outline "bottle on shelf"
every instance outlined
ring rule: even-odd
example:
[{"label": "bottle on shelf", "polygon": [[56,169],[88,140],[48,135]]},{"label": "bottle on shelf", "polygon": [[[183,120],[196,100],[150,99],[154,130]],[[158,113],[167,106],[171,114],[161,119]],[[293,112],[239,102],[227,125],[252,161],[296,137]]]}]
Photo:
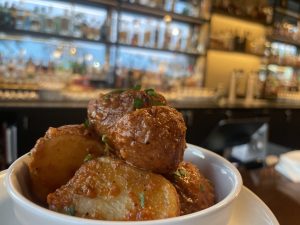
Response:
[{"label": "bottle on shelf", "polygon": [[30,22],[30,30],[33,31],[37,32],[41,30],[41,24],[39,16],[39,8],[36,6],[33,11],[33,12],[30,16],[31,21]]},{"label": "bottle on shelf", "polygon": [[132,34],[131,41],[131,45],[136,46],[140,46],[142,45],[141,30],[141,23],[138,19],[134,19],[132,23],[133,25],[132,29],[131,30]]},{"label": "bottle on shelf", "polygon": [[246,103],[250,103],[253,102],[253,101],[255,97],[255,91],[257,80],[257,73],[254,71],[253,71],[249,73],[247,82],[246,93],[245,99]]},{"label": "bottle on shelf", "polygon": [[110,17],[108,14],[104,22],[101,27],[100,32],[100,36],[102,41],[110,41],[110,35],[111,29],[110,31],[111,23]]},{"label": "bottle on shelf", "polygon": [[79,38],[83,37],[82,29],[83,19],[84,17],[82,13],[76,12],[75,12],[74,16],[72,22],[73,20],[73,27],[72,25],[73,30],[72,35],[75,37]]},{"label": "bottle on shelf", "polygon": [[161,44],[160,39],[161,28],[160,23],[157,23],[155,30],[154,37],[154,47],[157,48],[162,48]]},{"label": "bottle on shelf", "polygon": [[70,21],[69,10],[66,9],[65,8],[64,13],[60,20],[60,30],[59,34],[61,35],[65,35],[66,36],[70,35]]},{"label": "bottle on shelf", "polygon": [[170,44],[172,39],[172,32],[169,24],[167,22],[164,35],[163,47],[164,49],[168,49],[170,48]]},{"label": "bottle on shelf", "polygon": [[45,19],[45,23],[44,28],[46,33],[53,33],[55,30],[54,22],[53,13],[53,8],[50,6],[49,6],[46,11],[47,13],[47,15]]},{"label": "bottle on shelf", "polygon": [[119,35],[119,42],[124,44],[128,44],[128,25],[127,27],[128,22],[126,20],[122,19],[120,20]]},{"label": "bottle on shelf", "polygon": [[189,50],[191,52],[197,52],[198,47],[199,43],[199,34],[200,30],[198,26],[196,26],[193,28],[193,32],[191,40],[191,44]]},{"label": "bottle on shelf", "polygon": [[145,26],[145,30],[143,42],[143,46],[147,47],[151,47],[151,43],[152,29],[151,21],[149,19],[148,21],[147,19],[146,24],[148,24],[148,26]]}]

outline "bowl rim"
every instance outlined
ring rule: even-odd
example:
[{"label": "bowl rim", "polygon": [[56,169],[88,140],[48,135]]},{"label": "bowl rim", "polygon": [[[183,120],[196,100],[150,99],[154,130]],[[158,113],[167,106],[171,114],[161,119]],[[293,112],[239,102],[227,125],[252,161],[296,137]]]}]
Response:
[{"label": "bowl rim", "polygon": [[197,212],[181,216],[163,219],[142,221],[118,221],[96,220],[77,217],[67,215],[50,210],[39,205],[31,201],[21,194],[14,186],[12,182],[12,178],[14,175],[15,167],[21,163],[27,156],[28,158],[28,153],[22,156],[15,161],[8,169],[4,180],[7,191],[14,203],[26,208],[32,210],[33,213],[42,215],[51,219],[67,223],[75,224],[79,223],[93,225],[111,225],[115,224],[130,225],[148,225],[152,224],[161,225],[167,222],[171,223],[174,222],[182,222],[188,219],[192,219],[199,216],[205,216],[209,214],[213,211],[221,209],[225,207],[231,202],[236,199],[241,191],[243,184],[241,176],[239,172],[235,166],[227,160],[221,156],[216,153],[211,151],[192,144],[187,144],[187,149],[191,148],[194,151],[200,151],[205,155],[209,155],[216,158],[228,167],[229,167],[232,172],[234,179],[234,186],[233,188],[226,197],[217,203],[210,207]]}]

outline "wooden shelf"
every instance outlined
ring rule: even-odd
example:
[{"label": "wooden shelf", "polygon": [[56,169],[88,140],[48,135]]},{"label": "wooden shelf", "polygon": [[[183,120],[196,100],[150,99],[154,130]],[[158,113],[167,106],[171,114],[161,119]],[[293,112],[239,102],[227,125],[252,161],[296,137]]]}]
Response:
[{"label": "wooden shelf", "polygon": [[46,33],[42,32],[34,31],[11,29],[7,29],[5,30],[1,30],[0,32],[3,32],[7,34],[14,35],[30,36],[38,38],[47,38],[47,39],[51,38],[55,38],[67,41],[80,41],[93,43],[109,45],[113,44],[112,42],[97,40],[90,39],[84,38],[79,38],[70,36],[60,35],[61,34]]},{"label": "wooden shelf", "polygon": [[231,54],[242,54],[252,56],[261,57],[265,57],[265,55],[261,54],[252,53],[243,51],[230,50],[224,49],[212,48],[207,49],[210,51],[217,51],[226,53]]},{"label": "wooden shelf", "polygon": [[274,65],[281,67],[290,67],[294,69],[299,70],[300,68],[300,64],[299,66],[293,65],[283,64],[272,62],[268,62],[267,66]]},{"label": "wooden shelf", "polygon": [[249,16],[243,15],[239,15],[231,14],[224,10],[217,9],[213,9],[212,13],[215,14],[217,14],[225,16],[230,17],[241,20],[248,22],[255,23],[266,26],[270,26],[272,24],[270,23],[266,23],[266,21],[253,18]]},{"label": "wooden shelf", "polygon": [[300,42],[294,40],[290,38],[283,37],[276,35],[271,35],[273,36],[269,36],[268,39],[273,42],[278,42],[282,43],[297,46],[295,47],[300,48]]},{"label": "wooden shelf", "polygon": [[117,0],[74,0],[66,1],[68,0],[63,0],[63,1],[71,3],[75,3],[87,5],[100,6],[100,7],[107,6],[111,6],[115,7],[119,4]]},{"label": "wooden shelf", "polygon": [[276,7],[275,9],[275,13],[279,13],[279,14],[283,15],[299,20],[300,18],[300,14],[296,12],[282,8],[283,7]]},{"label": "wooden shelf", "polygon": [[98,44],[111,45],[127,47],[134,48],[144,49],[157,51],[174,53],[175,54],[182,54],[187,55],[192,57],[196,57],[206,55],[201,53],[193,52],[188,52],[176,50],[167,49],[161,48],[157,48],[141,46],[136,46],[134,45],[117,42],[115,43],[107,41],[94,40],[82,38],[78,38],[74,37],[55,34],[44,33],[42,32],[30,31],[11,29],[7,29],[9,30],[3,30],[1,31],[7,34],[14,35],[30,36],[38,38],[47,38],[47,39],[51,38],[55,38],[68,41],[80,41]]},{"label": "wooden shelf", "polygon": [[162,19],[167,15],[170,15],[174,21],[176,21],[194,24],[200,25],[204,23],[210,21],[205,19],[182,15],[173,12],[169,12],[158,8],[153,8],[134,3],[129,3],[123,2],[120,4],[120,8],[125,11],[137,13],[145,15],[152,16]]},{"label": "wooden shelf", "polygon": [[141,46],[137,45],[133,45],[122,43],[117,43],[118,46],[124,47],[137,48],[141,49],[157,51],[166,52],[177,54],[182,54],[192,56],[192,57],[205,56],[206,54],[197,53],[189,52],[174,50],[167,49],[161,48],[156,48]]}]

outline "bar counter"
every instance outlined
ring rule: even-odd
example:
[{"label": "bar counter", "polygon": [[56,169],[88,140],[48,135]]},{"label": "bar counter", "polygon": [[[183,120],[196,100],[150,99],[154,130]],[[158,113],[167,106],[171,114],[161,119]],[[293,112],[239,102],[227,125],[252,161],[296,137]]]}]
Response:
[{"label": "bar counter", "polygon": [[[172,100],[168,102],[173,106],[178,109],[240,109],[300,109],[300,101],[286,101],[264,100],[255,100],[251,102],[247,102],[243,99],[239,99],[234,102],[229,102],[225,99],[221,99],[219,100],[201,100],[197,101],[181,100]],[[0,110],[6,109],[25,108],[86,108],[89,101],[73,101],[69,100],[55,101],[49,101],[45,100],[41,101],[40,100],[36,101],[0,101]]]}]

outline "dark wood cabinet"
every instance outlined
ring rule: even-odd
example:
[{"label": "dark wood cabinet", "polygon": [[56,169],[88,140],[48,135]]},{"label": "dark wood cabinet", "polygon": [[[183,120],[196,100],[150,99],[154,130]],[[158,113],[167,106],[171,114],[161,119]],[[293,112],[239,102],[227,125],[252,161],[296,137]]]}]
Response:
[{"label": "dark wood cabinet", "polygon": [[[300,147],[300,109],[258,109],[236,108],[200,108],[196,109],[188,108],[178,110],[182,113],[187,125],[187,142],[196,145],[203,146],[204,141],[212,130],[217,127],[220,121],[226,119],[259,118],[266,118],[269,122],[269,141],[280,145],[295,149]],[[32,149],[38,138],[42,137],[50,126],[56,127],[68,124],[76,124],[83,123],[86,118],[86,108],[40,108],[36,107],[34,108],[8,108],[0,111],[0,117],[2,122],[8,122],[17,125],[18,151],[18,156],[24,154]]]}]

